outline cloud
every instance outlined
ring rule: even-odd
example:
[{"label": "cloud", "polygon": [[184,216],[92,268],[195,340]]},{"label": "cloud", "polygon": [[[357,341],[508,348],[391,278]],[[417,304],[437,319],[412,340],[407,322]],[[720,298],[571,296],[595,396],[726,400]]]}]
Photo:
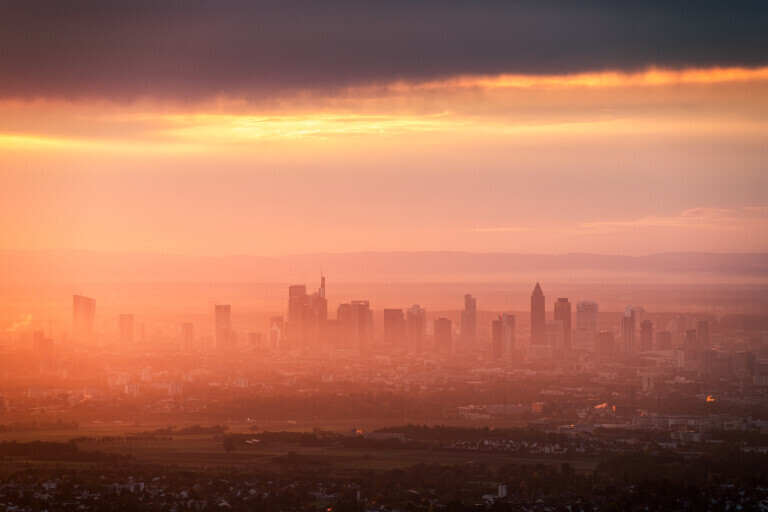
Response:
[{"label": "cloud", "polygon": [[585,222],[570,225],[564,224],[557,226],[503,226],[474,228],[470,230],[479,233],[547,233],[553,236],[567,236],[571,237],[613,235],[641,230],[646,230],[650,233],[659,233],[659,229],[666,230],[672,229],[686,232],[689,237],[695,232],[701,234],[717,231],[722,233],[733,232],[759,233],[768,229],[768,207],[758,206],[735,208],[698,207],[684,211],[676,215],[666,216],[650,216],[633,219]]},{"label": "cloud", "polygon": [[524,232],[533,230],[534,228],[529,227],[513,226],[506,227],[480,227],[472,229],[472,231],[480,233],[485,233],[508,232]]},{"label": "cloud", "polygon": [[248,102],[233,99],[184,104],[154,100],[131,103],[56,101],[0,100],[0,146],[4,148],[42,148],[59,151],[90,149],[109,152],[195,153],[233,144],[252,146],[268,140],[322,140],[371,136],[405,136],[459,132],[485,138],[499,135],[528,137],[547,134],[624,133],[635,136],[668,134],[674,137],[742,133],[754,138],[768,132],[768,67],[756,69],[728,68],[679,72],[659,69],[634,74],[600,73],[575,75],[463,77],[415,84],[396,82],[384,87],[352,87],[335,96],[318,91]]},{"label": "cloud", "polygon": [[577,229],[582,232],[605,232],[622,231],[628,229],[657,228],[669,228],[732,231],[747,231],[753,222],[765,222],[768,218],[768,207],[745,207],[737,209],[732,209],[709,207],[699,207],[684,211],[677,215],[667,216],[652,216],[635,219],[581,223]]},{"label": "cloud", "polygon": [[12,0],[0,3],[0,98],[99,98],[122,101],[150,97],[194,102],[215,97],[263,98],[297,90],[325,90],[406,81],[423,82],[461,75],[536,74],[568,74],[609,70],[634,71],[650,68],[755,67],[768,64],[768,33],[764,29],[768,3],[759,1],[734,4],[712,0],[675,2],[545,1],[532,3],[486,0],[471,2],[420,1],[298,0],[267,2],[237,0],[109,0],[28,1]]},{"label": "cloud", "polygon": [[746,211],[764,215],[768,213],[768,206],[752,206],[743,208]]},{"label": "cloud", "polygon": [[699,207],[684,211],[680,215],[680,217],[699,219],[709,219],[729,217],[736,213],[736,210],[731,209],[708,207]]}]

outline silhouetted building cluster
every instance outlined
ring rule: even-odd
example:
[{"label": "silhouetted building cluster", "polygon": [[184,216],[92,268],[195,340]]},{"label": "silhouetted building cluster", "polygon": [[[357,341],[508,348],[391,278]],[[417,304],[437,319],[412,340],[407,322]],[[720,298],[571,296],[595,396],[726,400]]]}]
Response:
[{"label": "silhouetted building cluster", "polygon": [[[374,313],[368,300],[353,300],[339,304],[334,318],[328,318],[328,302],[325,277],[321,275],[319,289],[308,294],[306,285],[296,284],[288,286],[287,316],[270,316],[265,335],[258,331],[243,332],[239,340],[232,321],[232,305],[215,304],[212,337],[201,337],[202,344],[196,344],[193,323],[179,324],[177,345],[185,354],[208,347],[220,352],[230,352],[245,347],[286,351],[340,350],[352,355],[388,350],[417,353],[429,351],[436,354],[465,354],[496,361],[548,361],[568,363],[590,357],[597,361],[610,361],[616,358],[625,359],[657,351],[665,352],[678,368],[727,374],[721,355],[709,351],[712,347],[709,321],[678,315],[661,321],[654,319],[661,328],[655,330],[654,322],[646,318],[643,307],[629,305],[610,325],[600,325],[599,305],[592,301],[576,302],[574,325],[572,303],[568,297],[559,297],[553,304],[552,314],[547,312],[545,295],[540,283],[536,283],[530,297],[530,335],[526,336],[526,324],[521,326],[512,312],[485,314],[484,325],[479,328],[477,299],[470,294],[465,294],[460,315],[443,314],[428,323],[426,310],[419,305],[403,308],[387,308],[382,311],[382,325],[379,331],[374,331]],[[86,342],[94,337],[96,299],[73,295],[73,339]],[[118,314],[117,339],[123,346],[143,347],[144,323],[136,323],[133,313]],[[46,349],[43,334],[32,338],[41,352]]]}]

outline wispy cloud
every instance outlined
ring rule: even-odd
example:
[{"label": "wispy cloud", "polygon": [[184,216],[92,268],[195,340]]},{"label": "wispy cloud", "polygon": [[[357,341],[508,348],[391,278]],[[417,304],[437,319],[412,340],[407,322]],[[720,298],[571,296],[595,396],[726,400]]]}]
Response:
[{"label": "wispy cloud", "polygon": [[732,231],[743,231],[748,229],[747,223],[760,219],[764,221],[768,220],[768,207],[744,207],[737,209],[733,209],[709,207],[696,207],[671,216],[651,216],[634,219],[589,222],[578,224],[578,230],[584,232],[608,232],[644,228],[666,228]]},{"label": "wispy cloud", "polygon": [[572,225],[565,225],[545,227],[537,226],[496,226],[471,228],[471,231],[482,233],[525,232],[536,231],[559,232],[563,234],[610,232],[636,228],[686,228],[726,230],[741,231],[748,228],[744,225],[745,221],[763,220],[768,221],[768,206],[750,206],[736,209],[711,207],[698,207],[683,211],[676,215],[666,216],[649,216],[631,219],[583,222]]},{"label": "wispy cloud", "polygon": [[507,232],[526,232],[531,231],[535,228],[528,227],[512,226],[501,227],[480,227],[471,229],[471,231],[482,233]]}]

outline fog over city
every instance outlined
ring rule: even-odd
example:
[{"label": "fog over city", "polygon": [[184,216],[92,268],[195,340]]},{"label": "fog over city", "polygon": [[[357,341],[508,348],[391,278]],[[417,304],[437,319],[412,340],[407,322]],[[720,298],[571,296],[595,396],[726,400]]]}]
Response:
[{"label": "fog over city", "polygon": [[0,512],[149,511],[455,512],[472,511],[768,510],[768,156],[768,4],[761,2],[586,2],[282,1],[9,0],[0,9]]}]

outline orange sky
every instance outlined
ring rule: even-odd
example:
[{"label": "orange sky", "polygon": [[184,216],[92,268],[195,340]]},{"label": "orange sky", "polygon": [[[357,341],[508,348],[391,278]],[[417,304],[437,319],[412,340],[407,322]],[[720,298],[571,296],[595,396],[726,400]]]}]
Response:
[{"label": "orange sky", "polygon": [[768,172],[768,68],[717,68],[680,71],[654,69],[630,74],[611,72],[553,76],[515,75],[475,76],[352,87],[329,92],[282,93],[258,100],[229,97],[185,103],[146,99],[129,102],[98,100],[0,99],[0,213],[3,223],[0,248],[167,252],[185,254],[279,254],[368,250],[455,250],[564,253],[573,252],[640,254],[669,251],[768,252]]}]

